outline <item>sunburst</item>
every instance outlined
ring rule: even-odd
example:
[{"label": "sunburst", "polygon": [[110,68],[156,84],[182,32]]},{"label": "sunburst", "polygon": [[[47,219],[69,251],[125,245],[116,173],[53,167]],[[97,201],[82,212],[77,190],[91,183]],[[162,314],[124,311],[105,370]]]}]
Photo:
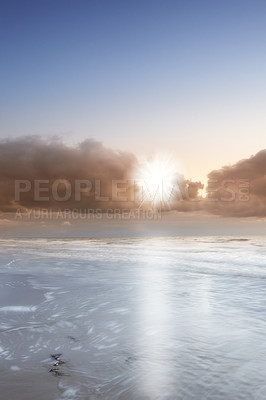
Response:
[{"label": "sunburst", "polygon": [[177,183],[179,174],[176,172],[176,168],[170,157],[164,156],[156,156],[153,160],[149,161],[146,160],[140,167],[137,173],[138,179],[138,183],[141,189],[141,204],[146,203],[150,203],[154,207],[158,207],[162,205],[170,204],[174,196],[178,189]]}]

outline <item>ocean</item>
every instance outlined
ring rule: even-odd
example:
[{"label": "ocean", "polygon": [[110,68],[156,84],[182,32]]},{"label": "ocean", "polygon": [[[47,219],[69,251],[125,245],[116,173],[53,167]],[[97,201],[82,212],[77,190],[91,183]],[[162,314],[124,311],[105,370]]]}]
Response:
[{"label": "ocean", "polygon": [[0,399],[33,400],[95,399],[148,400],[162,399],[177,400],[265,400],[266,387],[266,240],[261,237],[164,237],[158,238],[52,239],[0,239]]}]

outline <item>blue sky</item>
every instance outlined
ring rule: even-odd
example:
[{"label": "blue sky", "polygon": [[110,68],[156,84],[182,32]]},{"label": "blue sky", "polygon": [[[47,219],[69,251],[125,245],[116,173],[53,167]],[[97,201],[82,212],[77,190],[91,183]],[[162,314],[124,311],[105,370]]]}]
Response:
[{"label": "blue sky", "polygon": [[162,149],[171,151],[178,160],[183,172],[195,179],[203,179],[207,172],[224,164],[231,163],[255,153],[264,147],[265,138],[266,40],[266,1],[229,0],[219,1],[153,1],[7,0],[0,3],[1,81],[0,113],[2,138],[36,134],[47,135],[61,135],[66,142],[73,143],[89,137],[95,138],[114,148],[130,150],[141,156]]}]

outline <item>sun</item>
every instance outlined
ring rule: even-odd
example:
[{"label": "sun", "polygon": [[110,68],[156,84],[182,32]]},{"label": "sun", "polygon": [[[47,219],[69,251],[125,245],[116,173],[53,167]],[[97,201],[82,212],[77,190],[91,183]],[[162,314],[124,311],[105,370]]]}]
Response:
[{"label": "sun", "polygon": [[142,203],[149,203],[153,206],[157,207],[163,205],[170,204],[176,191],[177,186],[176,186],[178,175],[176,171],[175,164],[171,160],[170,156],[156,156],[153,160],[149,161],[145,160],[138,170],[138,184],[141,189],[141,197]]}]

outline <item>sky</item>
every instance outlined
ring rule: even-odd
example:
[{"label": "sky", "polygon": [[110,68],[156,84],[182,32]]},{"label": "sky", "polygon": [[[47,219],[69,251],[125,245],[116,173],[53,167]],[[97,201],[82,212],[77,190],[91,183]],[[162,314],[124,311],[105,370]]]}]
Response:
[{"label": "sky", "polygon": [[[0,44],[1,48],[0,115],[1,124],[0,137],[0,225],[11,235],[18,231],[18,226],[31,226],[32,232],[41,227],[37,220],[25,222],[13,219],[18,205],[26,214],[28,208],[49,207],[54,213],[60,205],[71,208],[100,207],[103,213],[110,207],[134,209],[131,200],[114,201],[112,180],[131,180],[139,175],[149,176],[150,182],[141,203],[147,203],[147,192],[151,192],[154,178],[149,175],[151,171],[158,177],[162,172],[163,162],[152,165],[150,160],[170,159],[175,172],[173,176],[178,184],[170,203],[160,205],[164,211],[171,211],[180,224],[171,225],[171,217],[155,222],[132,221],[133,232],[145,231],[144,226],[150,226],[151,232],[191,233],[200,231],[215,234],[217,223],[221,228],[221,232],[240,231],[249,222],[249,232],[264,231],[262,222],[266,216],[266,153],[265,149],[266,69],[266,2],[259,0],[211,0],[165,1],[77,0],[1,0],[0,5]],[[42,220],[43,232],[54,232],[55,225],[59,226],[59,234],[69,231],[73,221],[63,220],[57,223]],[[91,230],[98,225],[99,232],[111,230],[115,226],[124,232],[127,222],[118,222],[115,217],[107,230],[106,221],[90,221]],[[206,198],[207,180],[229,182]],[[72,187],[71,197],[62,205],[57,194],[64,197],[65,181]],[[79,187],[81,198],[78,205],[73,190],[75,179],[87,181]],[[130,185],[121,183],[120,196],[131,193]],[[38,187],[43,198],[36,203],[36,180],[42,180]],[[30,181],[29,185],[20,182],[18,196],[14,182],[26,179]],[[87,233],[82,220],[76,225],[79,232]],[[97,198],[99,191],[110,200],[107,204]],[[61,181],[56,187],[58,193],[54,196],[54,182]],[[200,218],[205,221],[205,229],[201,225]],[[101,189],[96,185],[101,178]],[[44,201],[45,193],[49,199]]]},{"label": "sky", "polygon": [[0,6],[1,84],[0,116],[1,120],[1,138],[34,135],[49,137],[59,134],[66,143],[73,145],[88,138],[93,138],[112,148],[132,152],[141,158],[162,151],[171,152],[181,172],[191,179],[205,181],[208,172],[252,155],[264,148],[266,95],[265,85],[266,2],[257,0],[192,1],[154,1],[28,0],[2,0]]}]

